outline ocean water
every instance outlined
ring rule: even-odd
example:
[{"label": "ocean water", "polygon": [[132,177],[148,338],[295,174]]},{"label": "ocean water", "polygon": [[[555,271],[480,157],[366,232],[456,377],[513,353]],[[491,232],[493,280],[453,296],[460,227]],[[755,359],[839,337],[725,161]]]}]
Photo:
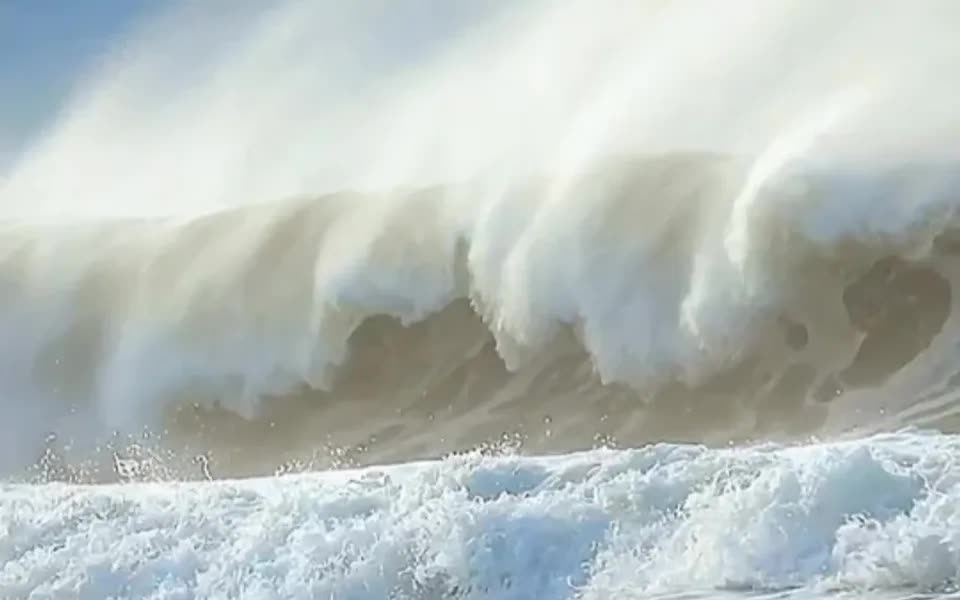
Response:
[{"label": "ocean water", "polygon": [[958,90],[960,5],[945,1],[879,5],[869,1],[618,2],[323,2],[160,4],[86,71],[62,109],[0,169],[0,598],[628,599],[633,598],[960,598],[960,178]]}]

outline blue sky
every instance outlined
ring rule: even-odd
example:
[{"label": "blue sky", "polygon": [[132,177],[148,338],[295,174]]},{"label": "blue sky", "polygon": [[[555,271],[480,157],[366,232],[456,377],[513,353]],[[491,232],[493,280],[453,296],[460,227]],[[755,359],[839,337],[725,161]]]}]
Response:
[{"label": "blue sky", "polygon": [[165,0],[0,0],[0,154],[13,152],[59,108],[75,82],[98,57],[108,50],[112,42],[138,21],[165,5]]},{"label": "blue sky", "polygon": [[[24,143],[54,116],[67,99],[73,86],[81,82],[87,72],[125,34],[142,21],[170,6],[176,0],[0,0],[0,167],[23,148]],[[388,0],[382,1],[395,10],[385,11],[398,21],[390,23],[385,59],[399,60],[395,49],[404,47],[404,58],[417,55],[416,49],[426,53],[442,31],[454,24],[462,26],[494,7],[510,4],[501,0],[473,0],[468,3],[438,3],[427,0],[409,0],[401,11]],[[224,7],[233,5],[241,0],[225,0]]]}]

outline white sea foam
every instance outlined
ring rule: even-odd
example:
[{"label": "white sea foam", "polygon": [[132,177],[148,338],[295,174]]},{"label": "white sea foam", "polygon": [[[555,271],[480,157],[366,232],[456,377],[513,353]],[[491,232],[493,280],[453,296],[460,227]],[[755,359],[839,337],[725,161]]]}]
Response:
[{"label": "white sea foam", "polygon": [[906,590],[948,591],[960,575],[960,472],[955,465],[960,443],[954,436],[903,433],[850,441],[794,447],[767,446],[721,450],[669,445],[622,451],[600,450],[549,458],[466,455],[433,462],[246,481],[82,487],[60,484],[0,487],[0,592],[4,597],[151,598],[215,597],[326,598],[648,598],[695,592],[793,590],[799,596],[872,589],[877,595]]}]

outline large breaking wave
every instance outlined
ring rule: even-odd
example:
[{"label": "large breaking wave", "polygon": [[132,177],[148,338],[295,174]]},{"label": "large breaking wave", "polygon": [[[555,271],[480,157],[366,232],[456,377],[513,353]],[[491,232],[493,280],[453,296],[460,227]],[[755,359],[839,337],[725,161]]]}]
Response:
[{"label": "large breaking wave", "polygon": [[952,428],[957,357],[953,290],[958,277],[956,169],[953,165],[792,165],[750,190],[753,163],[721,155],[683,154],[604,162],[561,186],[548,178],[490,190],[480,182],[374,195],[343,193],[234,209],[194,219],[148,219],[65,225],[8,224],[2,232],[4,403],[18,418],[4,421],[4,458],[10,468],[29,464],[44,452],[81,454],[115,434],[128,437],[146,429],[172,447],[207,453],[221,473],[264,472],[291,461],[313,461],[318,447],[359,449],[369,461],[433,456],[514,435],[532,450],[567,450],[614,441],[631,444],[663,440],[714,441],[804,437],[914,425]]}]

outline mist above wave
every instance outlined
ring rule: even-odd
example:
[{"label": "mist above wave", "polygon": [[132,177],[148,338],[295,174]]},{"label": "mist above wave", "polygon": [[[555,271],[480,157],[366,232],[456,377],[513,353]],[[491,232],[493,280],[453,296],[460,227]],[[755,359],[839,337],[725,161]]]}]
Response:
[{"label": "mist above wave", "polygon": [[73,95],[0,179],[0,205],[6,218],[55,219],[124,215],[193,214],[296,195],[456,181],[483,175],[505,181],[545,170],[568,178],[610,153],[658,153],[695,149],[763,156],[767,172],[786,157],[956,157],[953,140],[960,124],[953,103],[960,48],[953,33],[960,11],[953,2],[933,0],[910,6],[851,0],[824,5],[794,0],[776,2],[748,1],[733,7],[698,1],[622,3],[481,0],[464,6],[420,0],[402,5],[287,0],[266,6],[253,2],[204,5],[177,2],[132,32],[82,78]]}]

